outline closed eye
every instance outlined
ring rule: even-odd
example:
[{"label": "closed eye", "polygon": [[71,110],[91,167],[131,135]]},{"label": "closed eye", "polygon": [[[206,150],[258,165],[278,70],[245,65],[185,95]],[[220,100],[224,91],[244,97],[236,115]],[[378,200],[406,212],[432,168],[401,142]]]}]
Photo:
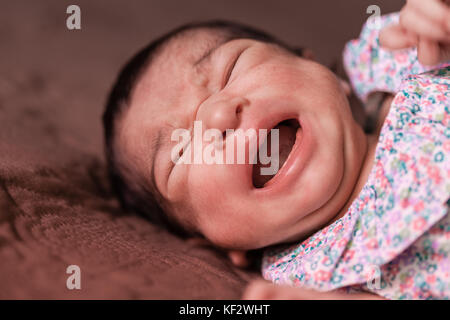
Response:
[{"label": "closed eye", "polygon": [[246,48],[242,50],[238,53],[238,54],[234,59],[232,63],[230,65],[227,70],[226,75],[223,82],[222,88],[226,86],[228,83],[233,71],[236,64],[242,54],[245,50]]},{"label": "closed eye", "polygon": [[[239,51],[235,58],[231,60],[232,62],[227,69],[226,75],[224,78],[222,88],[226,86],[227,85],[235,67],[238,61],[241,56],[246,50],[249,47],[246,47]],[[178,153],[178,160],[183,156],[184,152],[189,146],[190,140]],[[169,171],[169,176],[176,164],[172,161],[171,160],[172,164]],[[190,129],[191,134],[193,128],[190,128]],[[198,104],[201,105],[202,101]],[[193,118],[196,119],[196,117]]]}]

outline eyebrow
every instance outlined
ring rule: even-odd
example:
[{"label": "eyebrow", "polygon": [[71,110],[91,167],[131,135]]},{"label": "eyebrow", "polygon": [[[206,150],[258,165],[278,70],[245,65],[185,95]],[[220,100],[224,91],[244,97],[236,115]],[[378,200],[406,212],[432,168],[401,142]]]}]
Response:
[{"label": "eyebrow", "polygon": [[202,64],[206,61],[210,59],[210,58],[217,50],[230,41],[234,39],[233,38],[229,38],[222,41],[218,41],[214,46],[210,48],[198,59],[194,62],[193,66],[196,67],[197,67]]}]

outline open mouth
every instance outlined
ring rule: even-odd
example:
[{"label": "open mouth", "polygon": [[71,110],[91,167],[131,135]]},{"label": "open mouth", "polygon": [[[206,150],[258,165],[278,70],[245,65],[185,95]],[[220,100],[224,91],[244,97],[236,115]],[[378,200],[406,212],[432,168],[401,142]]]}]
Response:
[{"label": "open mouth", "polygon": [[253,184],[255,188],[263,188],[266,186],[282,171],[285,164],[289,158],[295,145],[299,143],[302,129],[297,119],[288,119],[277,124],[273,129],[279,129],[279,143],[278,170],[272,174],[262,174],[261,169],[266,167],[267,168],[273,166],[272,161],[277,161],[276,157],[273,157],[271,153],[271,136],[272,130],[268,133],[266,142],[260,146],[267,147],[267,154],[271,161],[267,164],[262,164],[260,161],[260,157],[257,158],[257,163],[253,165],[252,178]]}]

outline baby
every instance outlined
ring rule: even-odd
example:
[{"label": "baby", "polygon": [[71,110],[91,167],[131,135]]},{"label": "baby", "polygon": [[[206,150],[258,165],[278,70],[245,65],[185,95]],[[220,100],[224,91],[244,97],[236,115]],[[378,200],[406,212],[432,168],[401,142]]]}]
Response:
[{"label": "baby", "polygon": [[[396,14],[368,21],[359,39],[349,43],[345,49],[344,62],[355,92],[368,107],[375,105],[380,115],[372,133],[366,133],[353,117],[345,85],[327,68],[311,60],[306,50],[296,50],[264,32],[234,23],[216,22],[183,26],[158,39],[142,50],[123,68],[110,94],[104,116],[106,151],[112,183],[124,207],[145,215],[182,235],[203,237],[218,247],[230,250],[230,256],[237,265],[245,264],[245,250],[269,247],[263,258],[262,270],[264,278],[289,287],[255,284],[246,291],[245,298],[450,298],[449,244],[450,224],[446,203],[450,193],[450,64],[446,63],[450,36],[450,11],[447,4],[437,1],[411,1],[402,9],[400,23]],[[259,175],[260,164],[180,163],[174,160],[172,132],[181,128],[193,131],[194,121],[200,121],[204,129],[218,129],[224,136],[225,145],[235,138],[235,134],[225,134],[229,130],[280,129],[280,170],[269,177]],[[367,272],[369,268],[380,274],[380,286],[368,285]],[[417,46],[419,50],[388,51],[379,47],[379,39],[387,48],[396,49]],[[376,92],[385,92],[378,104]],[[180,156],[192,146],[187,146],[180,151]]]}]

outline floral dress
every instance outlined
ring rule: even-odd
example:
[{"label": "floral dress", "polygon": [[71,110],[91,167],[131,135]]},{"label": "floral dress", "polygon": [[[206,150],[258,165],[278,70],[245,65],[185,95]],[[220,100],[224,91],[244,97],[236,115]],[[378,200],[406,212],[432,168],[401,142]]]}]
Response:
[{"label": "floral dress", "polygon": [[366,101],[370,92],[381,91],[396,93],[390,109],[382,128],[375,153],[374,165],[362,190],[343,217],[298,244],[282,245],[267,248],[264,253],[262,267],[263,277],[275,283],[305,287],[323,291],[337,290],[349,292],[358,291],[369,291],[389,299],[450,299],[450,293],[450,99],[450,62],[431,68],[424,68],[417,60],[416,49],[410,49],[391,52],[379,47],[378,35],[381,28],[398,19],[398,13],[377,18],[380,20],[369,19],[363,28],[359,39],[350,41],[344,49],[344,64],[349,75],[353,88],[362,101]]}]

